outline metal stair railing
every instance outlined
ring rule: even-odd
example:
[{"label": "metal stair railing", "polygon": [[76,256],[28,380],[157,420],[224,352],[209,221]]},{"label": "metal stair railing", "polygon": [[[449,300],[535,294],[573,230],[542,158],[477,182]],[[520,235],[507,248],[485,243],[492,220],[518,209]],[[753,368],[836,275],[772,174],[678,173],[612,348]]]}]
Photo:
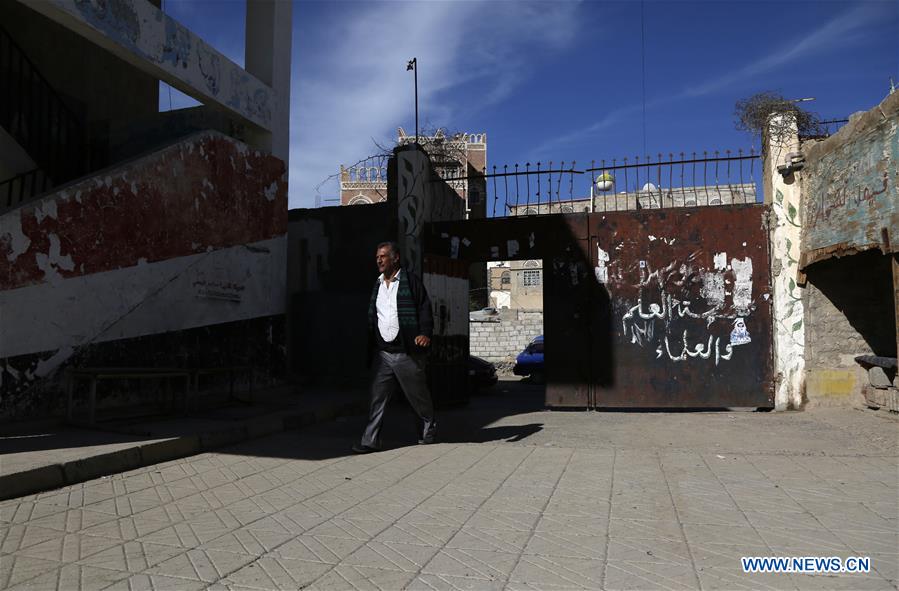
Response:
[{"label": "metal stair railing", "polygon": [[0,182],[0,215],[26,201],[51,189],[54,185],[41,169],[34,169]]},{"label": "metal stair railing", "polygon": [[[22,147],[43,172],[44,180],[34,186],[43,185],[49,182],[51,186],[71,180],[87,173],[89,163],[85,129],[79,117],[70,109],[5,30],[0,26],[0,120],[0,124]],[[34,171],[29,171],[20,176],[33,175]],[[0,207],[4,204],[3,195],[0,195]],[[23,201],[34,195],[25,195]],[[9,179],[5,184],[16,179]]]}]

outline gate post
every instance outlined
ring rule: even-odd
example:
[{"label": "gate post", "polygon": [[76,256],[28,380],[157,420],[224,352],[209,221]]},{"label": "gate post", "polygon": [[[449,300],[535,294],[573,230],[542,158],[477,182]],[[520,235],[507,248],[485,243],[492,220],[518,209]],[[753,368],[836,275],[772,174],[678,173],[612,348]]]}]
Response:
[{"label": "gate post", "polygon": [[782,166],[790,164],[792,155],[800,153],[799,138],[795,117],[779,113],[771,116],[763,138],[764,150],[763,176],[765,200],[771,207],[769,234],[770,242],[773,308],[772,312],[774,344],[773,350],[775,375],[775,410],[795,409],[801,407],[805,386],[805,337],[803,292],[800,288],[799,264],[802,223],[800,212],[801,193],[799,180],[792,171]]}]

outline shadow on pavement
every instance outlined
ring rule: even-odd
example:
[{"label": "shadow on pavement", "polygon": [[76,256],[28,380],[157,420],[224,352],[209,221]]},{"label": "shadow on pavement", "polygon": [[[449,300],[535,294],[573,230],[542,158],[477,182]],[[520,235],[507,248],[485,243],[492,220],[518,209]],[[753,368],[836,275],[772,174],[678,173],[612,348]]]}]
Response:
[{"label": "shadow on pavement", "polygon": [[[542,430],[543,423],[495,426],[496,422],[506,417],[544,410],[544,385],[517,381],[503,381],[471,398],[467,406],[437,411],[438,443],[455,443],[519,442]],[[350,449],[359,439],[366,423],[366,416],[355,415],[308,427],[296,432],[288,432],[281,436],[248,442],[222,450],[218,453],[235,453],[260,456],[316,460],[353,455]],[[382,427],[382,451],[418,445],[417,420],[403,397],[399,395],[392,400]]]}]

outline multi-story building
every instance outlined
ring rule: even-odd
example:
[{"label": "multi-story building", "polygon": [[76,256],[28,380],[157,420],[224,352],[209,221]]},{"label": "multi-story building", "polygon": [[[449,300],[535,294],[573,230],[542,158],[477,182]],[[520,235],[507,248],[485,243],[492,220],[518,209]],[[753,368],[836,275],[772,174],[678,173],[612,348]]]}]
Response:
[{"label": "multi-story building", "polygon": [[[272,0],[247,0],[244,68],[162,9],[161,0],[3,0],[0,4],[0,311],[0,418],[54,415],[66,407],[61,385],[65,370],[89,367],[179,367],[185,370],[240,365],[265,376],[280,353],[286,309],[287,179],[289,143],[291,3]],[[160,112],[159,82],[171,85],[201,103],[197,107]],[[131,388],[127,396],[144,396]]]},{"label": "multi-story building", "polygon": [[[398,128],[397,146],[411,145],[417,141],[428,153],[436,170],[466,203],[466,210],[469,218],[486,217],[486,184],[482,176],[487,164],[487,133],[459,133],[447,136],[440,129],[433,135],[416,137],[405,132],[403,128]],[[340,165],[340,205],[361,205],[387,201],[387,156],[376,156],[351,166]]]}]

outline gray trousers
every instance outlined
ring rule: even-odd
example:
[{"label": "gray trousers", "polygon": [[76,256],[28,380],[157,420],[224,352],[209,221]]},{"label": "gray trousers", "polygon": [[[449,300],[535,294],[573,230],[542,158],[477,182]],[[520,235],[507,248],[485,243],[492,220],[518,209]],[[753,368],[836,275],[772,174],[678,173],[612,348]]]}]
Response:
[{"label": "gray trousers", "polygon": [[426,383],[425,364],[425,356],[411,356],[405,353],[391,353],[380,351],[376,355],[376,365],[371,387],[371,398],[369,420],[362,437],[362,445],[373,447],[380,447],[380,431],[388,402],[397,389],[401,388],[420,422],[419,438],[426,441],[433,441],[436,431],[432,400]]}]

